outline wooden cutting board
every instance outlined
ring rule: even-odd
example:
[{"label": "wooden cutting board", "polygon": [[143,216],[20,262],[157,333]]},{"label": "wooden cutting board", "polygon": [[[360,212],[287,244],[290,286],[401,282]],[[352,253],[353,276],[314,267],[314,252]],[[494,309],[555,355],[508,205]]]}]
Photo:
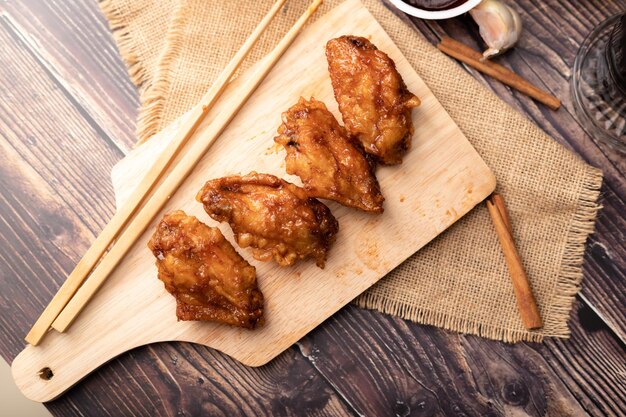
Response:
[{"label": "wooden cutting board", "polygon": [[[274,358],[434,238],[490,194],[495,188],[494,176],[434,96],[373,17],[358,0],[348,0],[304,30],[184,184],[171,199],[163,212],[182,209],[211,225],[216,225],[193,198],[206,180],[227,175],[256,171],[274,174],[299,184],[298,178],[285,175],[284,152],[272,143],[282,113],[302,96],[319,98],[339,117],[331,86],[323,47],[330,38],[346,34],[367,36],[393,59],[408,86],[423,102],[412,114],[416,128],[411,148],[400,166],[379,168],[377,173],[386,199],[383,215],[370,215],[332,203],[327,203],[340,223],[340,231],[324,270],[317,268],[313,262],[302,262],[289,269],[255,261],[247,249],[238,251],[257,268],[259,285],[265,296],[265,326],[253,331],[200,322],[176,322],[174,301],[157,278],[153,257],[146,245],[155,225],[141,238],[69,330],[63,334],[51,332],[38,347],[28,346],[12,363],[14,380],[28,398],[38,401],[52,400],[108,360],[135,347],[158,341],[191,341],[215,348],[250,366],[260,366]],[[113,179],[119,205],[124,201],[160,150],[167,144],[183,118],[130,154],[114,168]],[[246,73],[232,83],[221,102],[195,134],[194,139],[204,134],[212,117],[232,99]],[[38,375],[43,368],[51,369],[53,375],[48,381]],[[230,228],[219,225],[227,238],[233,242]]]}]

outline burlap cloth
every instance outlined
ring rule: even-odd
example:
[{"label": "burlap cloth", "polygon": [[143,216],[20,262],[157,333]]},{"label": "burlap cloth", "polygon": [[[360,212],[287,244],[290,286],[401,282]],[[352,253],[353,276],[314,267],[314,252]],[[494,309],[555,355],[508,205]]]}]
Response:
[{"label": "burlap cloth", "polygon": [[[418,322],[504,341],[541,341],[544,336],[568,337],[569,333],[567,322],[574,297],[580,287],[585,240],[593,229],[602,174],[576,157],[478,83],[457,64],[440,53],[413,28],[406,24],[377,0],[364,0],[365,5],[378,20],[494,172],[498,180],[498,189],[506,199],[512,219],[515,239],[538,301],[545,327],[539,332],[526,332],[520,320],[508,271],[486,208],[479,206],[354,301],[357,305],[378,310]],[[138,125],[139,140],[145,140],[177,118],[196,103],[275,0],[242,1],[238,0],[104,0],[100,4],[109,21],[134,83],[139,87],[142,103]],[[271,48],[303,11],[309,1],[289,0],[258,44],[243,67],[248,67]],[[341,0],[327,0],[315,17],[321,17]]]}]

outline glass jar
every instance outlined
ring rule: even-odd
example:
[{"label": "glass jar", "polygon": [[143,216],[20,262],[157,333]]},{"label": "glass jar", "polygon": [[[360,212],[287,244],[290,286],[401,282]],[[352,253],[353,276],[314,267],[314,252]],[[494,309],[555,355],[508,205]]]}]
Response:
[{"label": "glass jar", "polygon": [[591,32],[581,46],[575,60],[572,77],[571,86],[576,114],[586,131],[591,135],[604,140],[620,152],[626,153],[626,13],[611,17]]}]

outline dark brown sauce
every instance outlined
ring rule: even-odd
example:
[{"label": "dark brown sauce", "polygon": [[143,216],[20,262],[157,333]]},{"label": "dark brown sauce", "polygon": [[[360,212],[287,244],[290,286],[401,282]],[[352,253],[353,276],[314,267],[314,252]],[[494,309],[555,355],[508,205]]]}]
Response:
[{"label": "dark brown sauce", "polygon": [[403,0],[403,2],[422,9],[431,11],[446,10],[451,9],[460,5],[466,2],[468,0]]}]

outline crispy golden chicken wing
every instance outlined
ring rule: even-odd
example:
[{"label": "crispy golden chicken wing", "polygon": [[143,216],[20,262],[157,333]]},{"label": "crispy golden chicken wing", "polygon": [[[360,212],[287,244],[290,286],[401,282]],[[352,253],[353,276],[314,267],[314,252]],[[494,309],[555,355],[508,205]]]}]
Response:
[{"label": "crispy golden chicken wing", "polygon": [[263,310],[263,294],[258,290],[255,268],[242,258],[224,237],[219,229],[207,226],[194,217],[186,215],[182,210],[164,216],[148,244],[148,246],[157,259],[158,277],[165,285],[166,290],[176,298],[177,305],[176,313],[179,320],[193,320],[214,321],[246,328],[253,328],[262,320]]},{"label": "crispy golden chicken wing", "polygon": [[240,247],[253,247],[253,255],[257,260],[266,261],[273,259],[282,266],[292,265],[299,259],[313,257],[319,267],[323,268],[328,250],[338,230],[338,223],[328,208],[316,199],[309,197],[303,189],[272,175],[253,172],[245,176],[232,176],[208,181],[200,191],[196,197],[204,206],[207,213],[215,220],[229,223]]},{"label": "crispy golden chicken wing", "polygon": [[286,169],[289,174],[299,175],[309,196],[333,200],[345,205],[370,212],[379,213],[383,211],[382,204],[384,200],[377,180],[373,171],[373,166],[366,157],[360,144],[350,137],[323,103],[313,98],[308,101],[301,97],[298,103],[282,114],[282,124],[279,128],[275,141],[283,146],[287,152],[286,161]]},{"label": "crispy golden chicken wing", "polygon": [[361,142],[366,152],[376,157],[379,162],[390,165],[401,163],[404,152],[409,148],[413,129],[411,109],[420,105],[420,100],[408,90],[393,62],[385,53],[379,50],[366,38],[351,36],[343,36],[329,41],[326,46],[326,52],[330,75],[336,99],[347,131]]}]

